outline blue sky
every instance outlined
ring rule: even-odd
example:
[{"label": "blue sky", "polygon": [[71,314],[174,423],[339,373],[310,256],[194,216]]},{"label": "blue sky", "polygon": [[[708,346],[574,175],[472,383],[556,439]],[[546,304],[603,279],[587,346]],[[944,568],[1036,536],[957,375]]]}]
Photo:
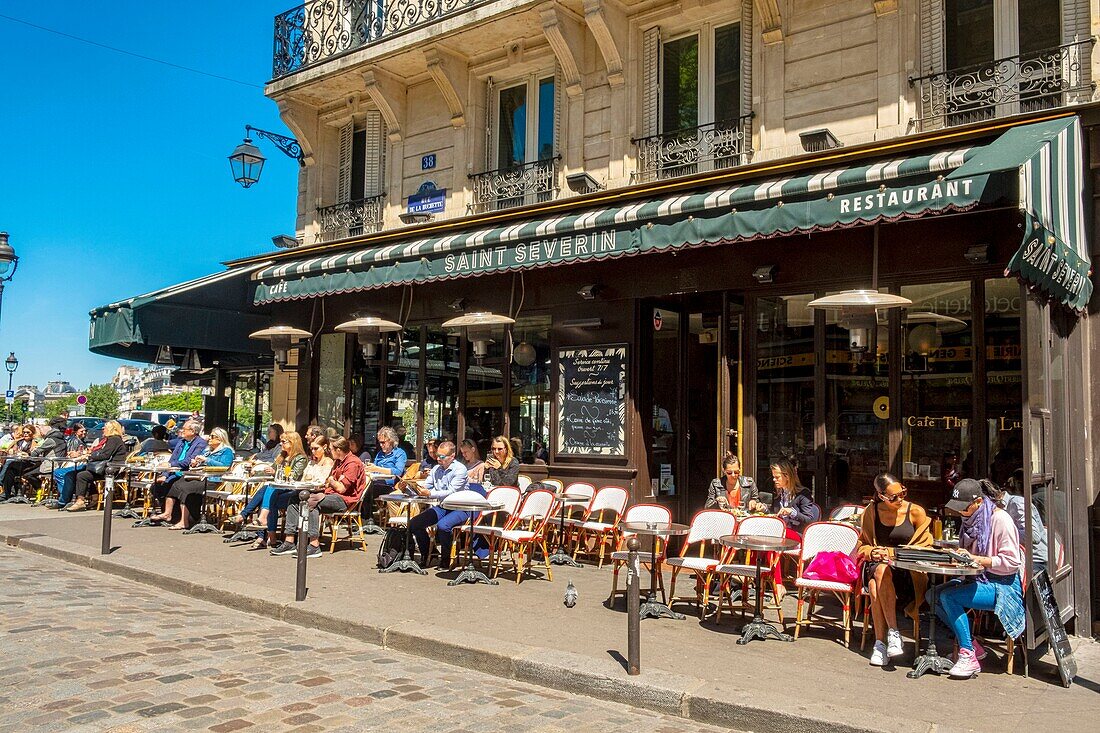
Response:
[{"label": "blue sky", "polygon": [[297,164],[266,142],[258,142],[268,159],[261,181],[246,191],[231,180],[227,156],[242,138],[245,123],[289,135],[274,105],[260,89],[270,76],[273,17],[294,3],[251,0],[156,3],[134,0],[94,3],[59,0],[48,4],[4,3],[0,14],[118,48],[257,85],[253,87],[215,79],[109,51],[0,18],[2,110],[0,114],[0,139],[4,145],[0,202],[0,230],[7,231],[20,260],[15,278],[4,287],[0,331],[0,360],[13,350],[20,361],[15,383],[43,385],[59,373],[79,388],[108,380],[122,362],[87,351],[88,311],[93,307],[213,272],[223,260],[271,249],[270,237],[294,231]]}]

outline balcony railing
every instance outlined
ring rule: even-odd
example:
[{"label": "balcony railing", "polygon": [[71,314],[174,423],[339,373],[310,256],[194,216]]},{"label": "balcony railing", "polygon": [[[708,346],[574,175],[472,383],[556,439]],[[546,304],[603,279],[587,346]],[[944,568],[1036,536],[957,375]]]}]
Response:
[{"label": "balcony railing", "polygon": [[274,23],[273,79],[277,79],[329,58],[429,24],[486,3],[492,0],[313,0],[276,16]]},{"label": "balcony railing", "polygon": [[380,231],[383,221],[384,193],[371,197],[338,204],[318,209],[320,229],[317,235],[317,241],[328,241]]},{"label": "balcony railing", "polygon": [[1095,37],[1052,48],[915,78],[910,78],[909,83],[918,90],[921,116],[913,120],[912,125],[918,131],[961,125],[1010,115],[1060,107],[1089,100],[1094,86],[1086,72],[1091,62],[1091,51]]},{"label": "balcony railing", "polygon": [[558,181],[561,156],[516,166],[469,175],[473,187],[474,201],[468,208],[471,214],[505,209],[553,200],[559,190]]},{"label": "balcony railing", "polygon": [[642,183],[742,165],[750,161],[752,156],[751,133],[752,113],[733,119],[659,134],[632,140],[637,148],[638,168],[634,175],[635,182]]}]

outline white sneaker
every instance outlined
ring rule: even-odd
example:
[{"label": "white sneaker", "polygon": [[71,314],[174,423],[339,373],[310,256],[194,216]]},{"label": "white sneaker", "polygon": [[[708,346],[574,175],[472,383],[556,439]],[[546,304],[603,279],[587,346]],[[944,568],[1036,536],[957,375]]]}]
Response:
[{"label": "white sneaker", "polygon": [[888,657],[886,645],[880,641],[875,641],[874,646],[870,660],[870,664],[874,666],[884,666],[887,662]]},{"label": "white sneaker", "polygon": [[899,631],[892,628],[887,631],[886,649],[888,657],[892,658],[904,655],[903,641]]}]

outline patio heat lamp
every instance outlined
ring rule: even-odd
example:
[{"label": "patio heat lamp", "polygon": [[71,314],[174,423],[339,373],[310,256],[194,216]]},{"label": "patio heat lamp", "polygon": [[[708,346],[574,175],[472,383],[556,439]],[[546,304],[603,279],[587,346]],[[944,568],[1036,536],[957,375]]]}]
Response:
[{"label": "patio heat lamp", "polygon": [[495,329],[499,327],[505,327],[516,323],[513,318],[489,312],[480,311],[462,315],[444,322],[442,327],[452,329],[466,329],[467,338],[473,345],[475,359],[480,363],[488,353],[490,345],[494,343],[492,336]]},{"label": "patio heat lamp", "polygon": [[260,340],[266,340],[270,341],[276,363],[280,369],[285,369],[288,363],[290,349],[296,348],[300,341],[311,338],[312,334],[308,331],[288,326],[279,325],[257,331],[250,334],[250,338]]},{"label": "patio heat lamp", "polygon": [[402,326],[398,323],[374,316],[367,315],[340,324],[335,327],[336,331],[356,334],[363,358],[369,361],[377,358],[380,344],[387,338],[387,334],[402,331]]}]

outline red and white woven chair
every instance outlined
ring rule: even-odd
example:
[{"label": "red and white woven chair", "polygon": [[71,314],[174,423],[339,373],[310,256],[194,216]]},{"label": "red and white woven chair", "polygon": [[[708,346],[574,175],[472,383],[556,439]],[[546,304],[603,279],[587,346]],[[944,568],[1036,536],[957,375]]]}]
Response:
[{"label": "red and white woven chair", "polygon": [[[624,516],[623,522],[645,522],[671,524],[672,520],[671,511],[665,506],[647,503],[634,505],[627,510]],[[613,572],[613,584],[607,603],[612,604],[617,591],[617,581],[620,568],[626,563],[629,553],[626,549],[626,541],[636,533],[625,530],[621,533],[618,545],[618,549],[611,553]],[[656,572],[657,583],[662,595],[662,602],[665,602],[665,597],[661,565],[667,553],[667,545],[658,538],[656,558],[657,567]],[[652,559],[652,552],[644,552],[644,545],[639,553],[642,564],[649,565]]]},{"label": "red and white woven chair", "polygon": [[598,567],[602,567],[607,547],[613,545],[619,523],[625,510],[629,495],[628,489],[615,486],[600,487],[593,497],[581,519],[569,523],[576,532],[573,556],[575,560],[587,540],[593,538],[598,546]]},{"label": "red and white woven chair", "polygon": [[[725,595],[727,604],[732,614],[732,584],[735,580],[740,581],[742,589],[742,609],[747,608],[747,588],[749,583],[755,584],[757,569],[751,557],[747,557],[744,563],[734,563],[737,552],[731,550],[723,562],[714,569],[715,575],[722,578],[719,593],[716,622],[720,622],[722,611],[722,599]],[[738,525],[735,534],[782,538],[786,536],[786,526],[780,518],[771,516],[751,516],[743,519]],[[773,609],[777,611],[780,624],[785,625],[778,590],[772,571],[780,556],[778,553],[767,553],[771,556],[761,571],[761,584],[771,582],[774,602]],[[764,593],[764,588],[756,588],[755,593]]]},{"label": "red and white woven chair", "polygon": [[[842,621],[844,632],[845,647],[850,645],[851,615],[852,600],[859,592],[859,577],[850,583],[806,578],[804,572],[812,560],[821,552],[838,552],[847,556],[856,564],[856,551],[859,535],[856,529],[848,523],[826,521],[809,524],[804,531],[795,584],[798,592],[798,599],[794,637],[798,638],[801,627],[813,622],[813,608],[819,593],[824,592],[832,594],[840,601],[843,611]],[[803,620],[804,603],[809,602],[807,618]]]},{"label": "red and white woven chair", "polygon": [[[481,512],[474,525],[474,534],[488,538],[499,537],[499,533],[503,530],[518,506],[521,491],[517,487],[501,486],[492,488],[486,495],[487,500],[500,508]],[[469,542],[469,537],[465,537],[469,529],[468,523],[453,528],[452,533],[451,557],[450,561],[452,566],[457,555],[461,541]]]},{"label": "red and white woven chair", "polygon": [[534,547],[539,547],[542,551],[548,580],[553,581],[546,544],[546,527],[556,508],[557,504],[553,492],[538,488],[523,495],[522,502],[506,528],[500,531],[499,535],[492,538],[497,546],[494,577],[500,573],[500,555],[507,551],[510,555],[516,575],[516,584],[520,583],[529,566]]},{"label": "red and white woven chair", "polygon": [[[670,604],[675,604],[678,599],[675,593],[676,581],[680,572],[687,570],[696,577],[695,603],[699,606],[700,619],[704,616],[709,597],[709,588],[714,571],[721,561],[726,549],[717,542],[720,537],[733,534],[736,530],[737,520],[733,514],[719,509],[704,509],[696,514],[692,519],[689,532],[681,549],[680,556],[667,559],[665,563],[673,568],[669,592]],[[685,596],[682,600],[689,601],[689,597]]]}]

